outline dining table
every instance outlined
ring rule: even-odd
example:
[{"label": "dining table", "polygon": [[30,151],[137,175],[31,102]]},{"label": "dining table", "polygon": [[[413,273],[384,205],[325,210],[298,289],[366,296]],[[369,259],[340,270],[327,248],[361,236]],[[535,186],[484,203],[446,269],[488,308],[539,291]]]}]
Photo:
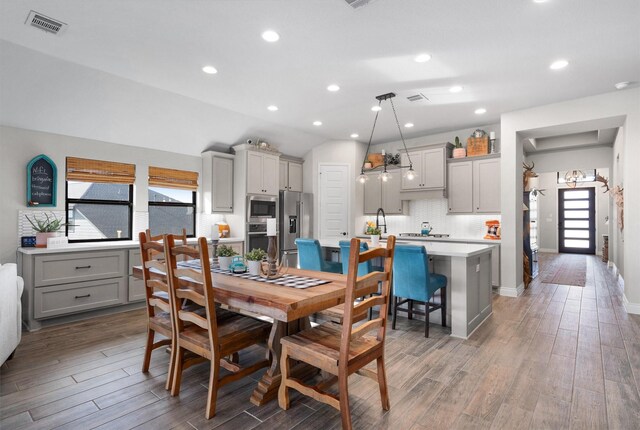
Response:
[{"label": "dining table", "polygon": [[[259,381],[252,394],[250,401],[256,405],[262,405],[276,398],[281,380],[280,366],[281,348],[280,340],[285,336],[293,334],[311,327],[310,315],[344,303],[347,279],[346,275],[289,268],[286,274],[325,280],[327,283],[306,288],[298,288],[270,283],[253,279],[247,279],[212,270],[212,279],[215,301],[233,310],[250,313],[251,315],[269,317],[273,322],[267,345],[271,365]],[[299,378],[303,378],[318,371],[301,363],[293,367],[292,374]],[[181,286],[202,291],[202,284],[187,278],[180,278]],[[142,280],[142,266],[134,266],[133,276]],[[164,274],[151,271],[151,277],[164,278]]]}]

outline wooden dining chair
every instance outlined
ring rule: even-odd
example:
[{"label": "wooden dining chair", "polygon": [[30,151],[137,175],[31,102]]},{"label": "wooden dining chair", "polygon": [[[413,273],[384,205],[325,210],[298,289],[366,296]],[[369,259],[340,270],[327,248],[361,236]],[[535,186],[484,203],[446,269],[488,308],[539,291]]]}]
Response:
[{"label": "wooden dining chair", "polygon": [[[141,255],[143,279],[145,287],[145,293],[148,322],[147,327],[147,337],[142,368],[142,372],[146,373],[149,369],[152,351],[163,346],[172,345],[170,361],[167,378],[166,389],[171,389],[172,373],[172,364],[175,348],[173,344],[171,312],[168,283],[158,278],[152,278],[150,270],[154,269],[162,273],[167,273],[167,267],[163,259],[159,260],[157,256],[164,255],[165,247],[163,241],[152,240],[148,232],[139,232],[139,239]],[[156,334],[160,334],[165,339],[155,340]]]},{"label": "wooden dining chair", "polygon": [[[196,360],[187,357],[185,353],[190,352],[211,361],[208,397],[205,416],[208,420],[215,415],[218,389],[226,384],[251,374],[262,368],[267,367],[270,363],[268,359],[263,359],[244,367],[228,358],[249,347],[258,344],[266,344],[272,324],[246,316],[216,308],[209,256],[206,238],[202,237],[198,239],[198,249],[184,245],[176,245],[172,236],[168,235],[165,238],[165,255],[168,271],[169,287],[177,348],[173,364],[173,380],[171,392],[173,397],[179,394],[183,370],[194,364]],[[202,266],[201,272],[190,268],[178,268],[177,260],[182,256],[200,259]],[[204,316],[178,306],[185,299],[200,305],[207,309]],[[179,277],[188,277],[202,284],[202,292],[190,288],[182,288]],[[220,366],[232,373],[223,376],[220,375]]]},{"label": "wooden dining chair", "polygon": [[[155,236],[151,235],[151,229],[146,229],[145,231],[148,241],[155,241],[159,242],[163,241],[164,234],[159,234]],[[181,241],[183,245],[187,245],[187,239],[186,228],[183,228],[181,234],[177,235],[173,235],[175,239],[177,239]],[[151,257],[157,258],[164,259],[164,251],[158,254],[155,250],[151,250]]]},{"label": "wooden dining chair", "polygon": [[[282,379],[278,395],[280,407],[287,410],[290,402],[288,389],[292,388],[314,399],[330,405],[340,410],[343,429],[352,429],[348,391],[348,376],[356,372],[376,380],[379,385],[382,407],[385,411],[390,408],[385,372],[384,355],[385,336],[395,243],[395,236],[389,236],[386,248],[378,248],[360,253],[360,239],[352,239],[346,288],[343,325],[328,322],[282,339],[281,367]],[[318,368],[334,376],[312,386],[290,376],[291,360],[299,360]],[[374,271],[358,278],[358,265],[377,257],[384,258],[384,271]],[[354,327],[354,318],[373,306],[381,306],[378,317]],[[378,290],[379,283],[382,283],[381,295],[365,298],[361,302],[354,304],[356,298],[364,297]],[[334,395],[324,390],[337,382],[340,394]],[[377,364],[376,372],[363,367],[376,359]],[[375,336],[371,333],[375,329]]]}]

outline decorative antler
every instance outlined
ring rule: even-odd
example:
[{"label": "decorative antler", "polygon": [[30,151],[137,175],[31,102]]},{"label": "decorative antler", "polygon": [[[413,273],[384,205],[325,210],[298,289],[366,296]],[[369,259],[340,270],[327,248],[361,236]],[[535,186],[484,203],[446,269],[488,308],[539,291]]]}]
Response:
[{"label": "decorative antler", "polygon": [[606,188],[605,189],[602,193],[606,193],[611,190],[610,189],[608,184],[608,180],[609,179],[605,178],[598,173],[596,173],[595,181],[603,183],[602,188]]},{"label": "decorative antler", "polygon": [[537,177],[538,177],[538,174],[533,171],[535,164],[533,161],[530,166],[523,162],[523,169],[524,167],[523,176],[523,188],[527,190],[528,183],[530,178]]}]

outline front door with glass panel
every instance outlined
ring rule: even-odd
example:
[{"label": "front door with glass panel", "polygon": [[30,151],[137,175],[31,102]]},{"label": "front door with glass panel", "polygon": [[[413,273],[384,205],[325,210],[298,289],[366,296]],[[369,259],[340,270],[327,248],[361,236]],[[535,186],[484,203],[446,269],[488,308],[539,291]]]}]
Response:
[{"label": "front door with glass panel", "polygon": [[581,188],[579,189],[560,189],[558,206],[559,216],[559,252],[564,253],[572,253],[595,254],[595,188]]}]

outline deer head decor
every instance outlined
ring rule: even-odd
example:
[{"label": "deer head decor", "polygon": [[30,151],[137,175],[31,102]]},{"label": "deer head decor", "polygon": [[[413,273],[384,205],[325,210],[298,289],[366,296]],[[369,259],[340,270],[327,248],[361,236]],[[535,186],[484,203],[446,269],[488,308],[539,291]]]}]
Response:
[{"label": "deer head decor", "polygon": [[618,226],[621,231],[624,227],[624,188],[618,185],[611,189],[608,183],[608,178],[605,178],[598,173],[596,174],[595,182],[601,182],[604,189],[603,194],[611,191],[610,195],[613,199],[616,205],[617,212]]},{"label": "deer head decor", "polygon": [[527,190],[530,178],[538,177],[537,173],[533,171],[535,164],[533,161],[530,166],[523,162],[523,189]]}]

